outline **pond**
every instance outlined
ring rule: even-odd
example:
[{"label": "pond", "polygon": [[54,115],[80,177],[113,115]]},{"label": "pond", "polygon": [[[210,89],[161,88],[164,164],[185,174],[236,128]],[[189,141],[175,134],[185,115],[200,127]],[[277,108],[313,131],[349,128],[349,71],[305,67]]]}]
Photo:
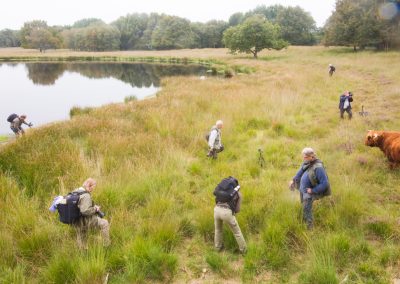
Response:
[{"label": "pond", "polygon": [[166,76],[181,76],[190,75],[201,76],[206,75],[207,67],[192,65],[171,65],[128,63],[86,63],[69,62],[65,63],[0,63],[0,134],[13,134],[6,119],[10,113],[25,114],[29,116],[27,120],[37,126],[56,121],[68,119],[71,107],[97,107],[106,104],[124,102],[125,98],[134,96],[139,100],[156,94],[160,87],[160,80]]}]

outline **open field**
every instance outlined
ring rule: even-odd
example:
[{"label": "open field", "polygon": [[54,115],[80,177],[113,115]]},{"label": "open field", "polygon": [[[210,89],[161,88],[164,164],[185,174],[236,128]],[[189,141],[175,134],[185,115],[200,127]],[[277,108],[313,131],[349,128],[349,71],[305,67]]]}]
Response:
[{"label": "open field", "polygon": [[[368,129],[399,130],[400,108],[400,53],[352,52],[350,48],[292,47],[281,51],[263,51],[257,61],[246,55],[230,56],[225,49],[185,50],[154,52],[77,53],[65,51],[49,51],[44,54],[18,49],[0,49],[0,57],[81,56],[163,56],[214,59],[230,66],[236,65],[250,67],[255,72],[237,75],[230,79],[215,78],[173,77],[163,80],[162,89],[154,99],[109,105],[74,117],[69,121],[29,130],[25,136],[0,148],[0,207],[3,211],[0,220],[0,283],[101,283],[108,274],[108,283],[243,283],[339,283],[344,279],[349,283],[390,283],[400,276],[400,246],[399,211],[400,199],[400,170],[389,170],[386,159],[379,149],[364,146],[364,138]],[[77,251],[74,231],[61,223],[47,210],[54,196],[66,193],[79,186],[88,175],[98,179],[98,186],[93,195],[111,223],[112,247],[103,250],[96,234],[90,234],[88,251]],[[301,163],[301,150],[307,146],[314,147],[326,167],[334,195],[314,203],[315,230],[309,232],[302,223],[298,193],[289,192],[287,185]],[[235,241],[229,230],[224,233],[225,249],[221,254],[213,251],[213,189],[222,178],[230,175],[239,179],[244,200],[237,218],[249,247],[248,253],[244,256],[237,254]],[[204,135],[218,118],[224,120],[223,141],[226,149],[215,162],[207,159]],[[339,95],[348,89],[354,93],[353,121],[339,119],[338,103]],[[258,163],[258,148],[263,150],[266,166],[261,169]],[[332,78],[328,77],[328,63],[332,63],[338,68]],[[365,117],[358,116],[362,104],[369,115]]]}]

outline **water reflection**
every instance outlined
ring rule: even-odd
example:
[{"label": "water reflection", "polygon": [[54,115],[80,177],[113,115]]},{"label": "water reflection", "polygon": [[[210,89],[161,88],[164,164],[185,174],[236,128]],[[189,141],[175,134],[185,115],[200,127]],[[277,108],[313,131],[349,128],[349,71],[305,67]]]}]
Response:
[{"label": "water reflection", "polygon": [[[0,63],[0,119],[5,118],[11,113],[27,114],[29,119],[36,126],[54,121],[68,119],[70,109],[75,106],[82,107],[96,107],[106,104],[117,102],[123,102],[126,97],[135,97],[139,99],[155,94],[159,89],[161,79],[166,76],[173,76],[178,75],[182,76],[189,75],[201,76],[206,74],[206,67],[187,65],[162,65],[127,63],[89,63],[59,62],[57,63]],[[10,134],[9,124],[4,119],[0,126],[0,134]]]},{"label": "water reflection", "polygon": [[133,87],[139,87],[139,88],[152,86],[159,87],[160,85],[160,79],[163,77],[181,75],[183,76],[196,74],[201,75],[206,73],[206,67],[190,65],[157,65],[153,64],[105,63],[26,63],[26,67],[28,72],[28,78],[32,80],[33,83],[41,85],[50,85],[55,84],[56,80],[63,75],[64,72],[76,72],[85,77],[95,79],[110,78],[114,78],[129,84]]}]

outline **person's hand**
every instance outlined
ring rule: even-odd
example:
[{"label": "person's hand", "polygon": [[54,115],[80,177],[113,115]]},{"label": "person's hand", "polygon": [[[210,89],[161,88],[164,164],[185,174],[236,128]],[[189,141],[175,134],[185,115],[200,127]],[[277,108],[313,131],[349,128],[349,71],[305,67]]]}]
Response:
[{"label": "person's hand", "polygon": [[307,188],[307,192],[308,194],[312,194],[312,189],[311,188]]},{"label": "person's hand", "polygon": [[100,211],[100,206],[96,205],[94,207],[97,213],[98,212]]},{"label": "person's hand", "polygon": [[28,126],[31,127],[34,125],[31,123],[29,123]]}]

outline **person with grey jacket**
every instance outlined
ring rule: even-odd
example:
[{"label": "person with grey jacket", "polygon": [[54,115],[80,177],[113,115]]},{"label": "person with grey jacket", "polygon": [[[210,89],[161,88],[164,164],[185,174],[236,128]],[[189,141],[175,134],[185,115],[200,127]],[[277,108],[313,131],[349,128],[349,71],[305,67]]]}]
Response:
[{"label": "person with grey jacket", "polygon": [[22,124],[24,124],[30,127],[32,126],[32,123],[27,123],[26,120],[27,116],[25,115],[24,114],[19,116],[14,114],[15,116],[15,117],[10,123],[10,127],[17,137],[23,135],[25,132],[22,127]]},{"label": "person with grey jacket", "polygon": [[207,156],[208,157],[212,157],[213,159],[217,159],[217,153],[221,152],[224,150],[224,146],[222,144],[222,135],[221,130],[223,127],[223,122],[222,120],[218,120],[215,125],[211,129],[208,139],[208,143],[209,149]]},{"label": "person with grey jacket", "polygon": [[107,220],[102,218],[102,214],[100,210],[100,206],[94,204],[93,199],[92,201],[91,193],[97,185],[96,181],[92,178],[88,178],[81,187],[72,192],[84,193],[80,195],[80,198],[78,203],[78,207],[82,215],[74,225],[76,229],[77,233],[77,240],[79,248],[86,248],[87,231],[90,229],[97,229],[101,231],[104,246],[110,246],[109,228],[110,226]]}]

